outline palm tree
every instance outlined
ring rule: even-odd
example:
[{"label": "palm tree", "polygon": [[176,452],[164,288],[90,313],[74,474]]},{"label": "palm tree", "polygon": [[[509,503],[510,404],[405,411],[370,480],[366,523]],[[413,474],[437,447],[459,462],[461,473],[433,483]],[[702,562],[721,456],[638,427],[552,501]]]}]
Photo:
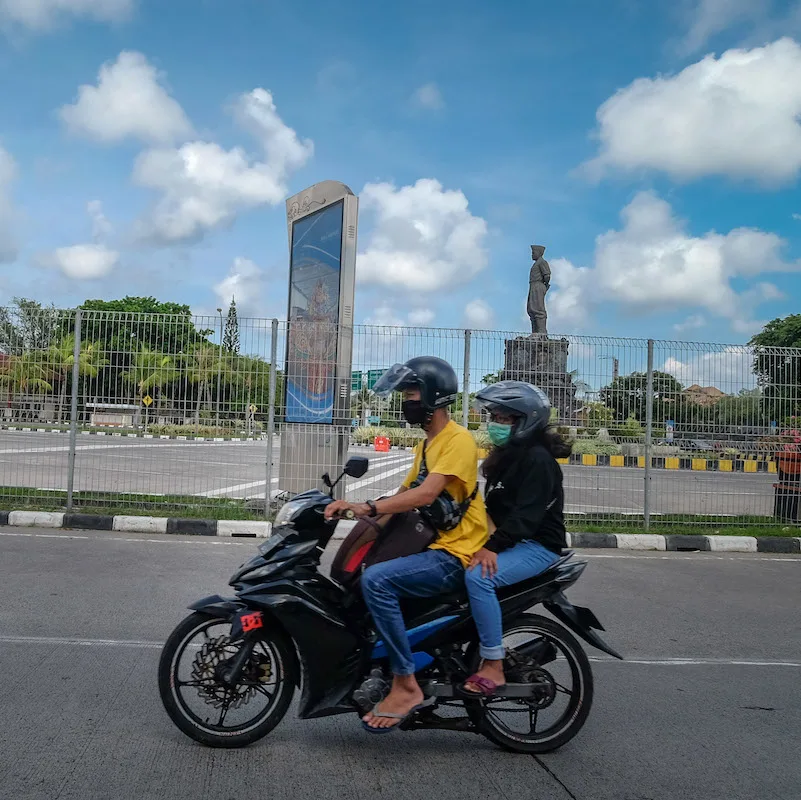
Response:
[{"label": "palm tree", "polygon": [[[58,423],[62,421],[64,407],[66,403],[66,395],[68,379],[72,372],[74,363],[75,334],[64,337],[50,347],[46,353],[46,363],[53,376],[60,384],[57,418]],[[79,358],[79,375],[84,378],[94,378],[98,376],[101,367],[110,364],[108,360],[102,356],[99,343],[90,341],[81,342]]]},{"label": "palm tree", "polygon": [[218,347],[205,342],[196,346],[189,355],[183,357],[186,365],[186,378],[192,384],[198,384],[198,392],[195,413],[195,425],[199,426],[201,408],[204,400],[211,401],[211,386],[214,380],[218,378],[221,372],[220,353]]},{"label": "palm tree", "polygon": [[0,386],[5,386],[8,393],[8,405],[12,406],[14,394],[25,395],[35,393],[53,392],[53,387],[48,380],[49,374],[45,355],[42,351],[30,350],[17,355],[8,356],[0,369]]},{"label": "palm tree", "polygon": [[[135,355],[129,369],[122,374],[123,381],[136,386],[140,399],[143,399],[152,392],[156,394],[156,411],[158,410],[159,398],[162,389],[179,378],[180,372],[173,356],[151,350],[148,346],[143,346]],[[148,414],[146,409],[145,418],[145,427],[147,427],[147,420]]]}]

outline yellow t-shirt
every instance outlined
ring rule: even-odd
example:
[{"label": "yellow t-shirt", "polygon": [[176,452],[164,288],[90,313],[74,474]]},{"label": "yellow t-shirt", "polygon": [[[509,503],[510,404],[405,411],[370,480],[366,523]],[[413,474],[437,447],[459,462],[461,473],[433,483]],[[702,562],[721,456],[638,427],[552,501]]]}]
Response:
[{"label": "yellow t-shirt", "polygon": [[[426,450],[426,463],[429,473],[454,476],[446,485],[446,489],[457,502],[462,502],[469,497],[476,485],[478,474],[478,455],[476,443],[468,430],[450,420],[444,429],[428,443]],[[475,552],[481,549],[488,539],[487,515],[480,491],[473,500],[459,525],[451,531],[440,531],[437,540],[429,549],[442,549],[460,559],[466,568]],[[403,484],[408,489],[418,476],[422,459],[423,446],[421,442],[415,449],[415,460]]]}]

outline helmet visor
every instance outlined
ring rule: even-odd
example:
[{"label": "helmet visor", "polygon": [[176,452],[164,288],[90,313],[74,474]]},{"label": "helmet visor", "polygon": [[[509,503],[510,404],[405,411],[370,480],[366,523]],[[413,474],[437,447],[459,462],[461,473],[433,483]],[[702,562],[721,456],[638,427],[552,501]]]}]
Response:
[{"label": "helmet visor", "polygon": [[396,364],[385,372],[377,382],[373,388],[373,393],[379,397],[384,398],[388,396],[395,391],[400,391],[417,383],[417,377],[413,370],[403,364]]}]

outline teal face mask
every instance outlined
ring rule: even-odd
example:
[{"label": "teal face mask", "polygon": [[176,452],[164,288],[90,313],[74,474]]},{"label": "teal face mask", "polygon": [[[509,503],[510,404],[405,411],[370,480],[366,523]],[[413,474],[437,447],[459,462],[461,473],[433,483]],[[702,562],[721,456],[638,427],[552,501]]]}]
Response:
[{"label": "teal face mask", "polygon": [[487,432],[491,443],[495,446],[502,446],[508,443],[512,432],[512,425],[492,422],[487,423]]}]

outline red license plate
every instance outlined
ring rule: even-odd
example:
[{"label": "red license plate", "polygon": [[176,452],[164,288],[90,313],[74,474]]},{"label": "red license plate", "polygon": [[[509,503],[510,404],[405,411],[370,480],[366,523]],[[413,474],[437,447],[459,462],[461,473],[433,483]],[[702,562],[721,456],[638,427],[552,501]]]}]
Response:
[{"label": "red license plate", "polygon": [[263,617],[262,613],[258,611],[242,615],[240,618],[243,632],[249,632],[253,630],[259,629],[264,626]]}]

